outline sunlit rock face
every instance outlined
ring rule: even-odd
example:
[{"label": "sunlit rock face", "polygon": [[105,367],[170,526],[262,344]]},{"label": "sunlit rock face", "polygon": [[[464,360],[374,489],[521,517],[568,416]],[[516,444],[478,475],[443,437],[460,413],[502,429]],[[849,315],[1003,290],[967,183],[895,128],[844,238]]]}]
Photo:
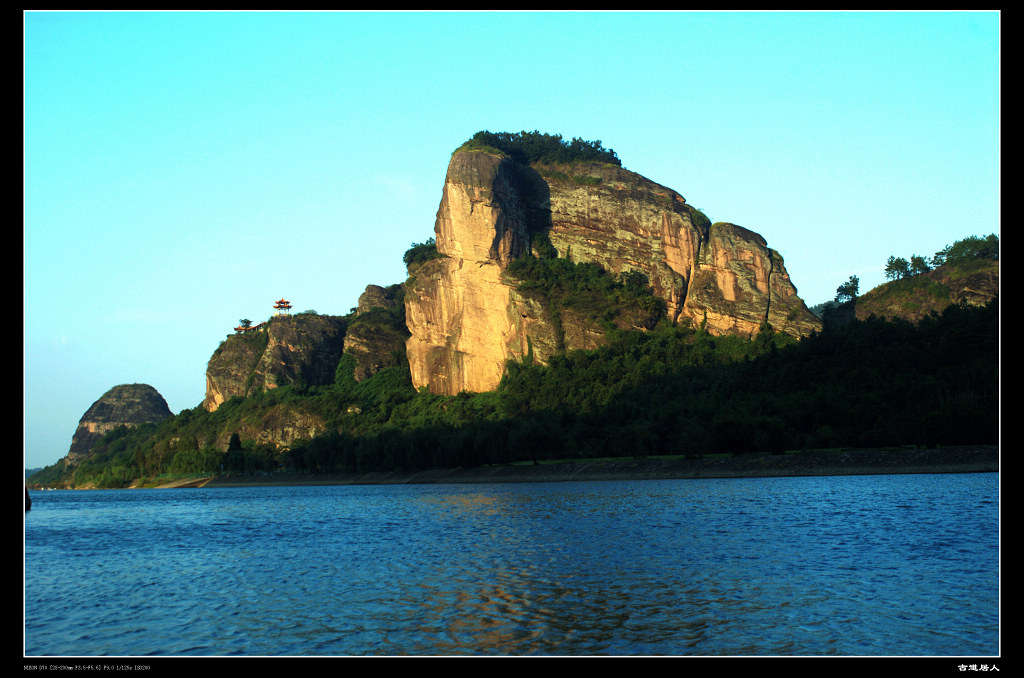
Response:
[{"label": "sunlit rock face", "polygon": [[765,321],[778,331],[801,337],[821,328],[820,320],[809,311],[790,280],[781,255],[767,246],[763,237],[747,229],[728,223],[715,223],[709,228],[707,238],[699,255],[682,314],[698,325],[706,318],[709,331],[715,334],[733,333],[754,336]]},{"label": "sunlit rock face", "polygon": [[[407,326],[411,334],[406,348],[414,385],[444,394],[493,390],[498,385],[507,360],[521,360],[529,354],[541,363],[558,349],[593,348],[603,342],[603,330],[588,320],[566,312],[559,316],[559,336],[555,337],[550,318],[536,298],[518,290],[504,270],[515,257],[531,255],[531,237],[544,234],[559,255],[578,263],[595,262],[611,274],[638,271],[646,276],[654,293],[666,301],[669,320],[703,325],[713,334],[738,333],[752,337],[766,321],[776,331],[802,337],[821,326],[797,295],[779,255],[756,233],[730,223],[711,223],[677,192],[615,165],[598,163],[526,166],[503,155],[477,150],[456,152],[450,160],[434,230],[437,250],[443,257],[412,268],[405,298]],[[621,323],[643,328],[649,321],[626,313]]]},{"label": "sunlit rock face", "polygon": [[414,386],[426,386],[435,393],[454,394],[463,391],[483,391],[495,388],[502,376],[506,359],[522,355],[524,325],[513,303],[513,285],[504,279],[503,271],[511,259],[529,251],[529,225],[516,164],[506,158],[482,152],[460,152],[452,155],[434,228],[437,251],[444,257],[423,263],[416,271],[405,297],[407,325],[411,334],[406,346]]}]

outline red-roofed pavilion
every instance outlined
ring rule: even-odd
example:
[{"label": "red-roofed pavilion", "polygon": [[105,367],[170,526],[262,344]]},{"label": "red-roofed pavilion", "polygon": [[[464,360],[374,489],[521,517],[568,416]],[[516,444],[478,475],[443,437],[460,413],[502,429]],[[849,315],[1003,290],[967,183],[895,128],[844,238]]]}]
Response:
[{"label": "red-roofed pavilion", "polygon": [[283,298],[275,302],[274,307],[277,311],[277,315],[287,315],[289,312],[292,306],[289,301],[288,301]]}]

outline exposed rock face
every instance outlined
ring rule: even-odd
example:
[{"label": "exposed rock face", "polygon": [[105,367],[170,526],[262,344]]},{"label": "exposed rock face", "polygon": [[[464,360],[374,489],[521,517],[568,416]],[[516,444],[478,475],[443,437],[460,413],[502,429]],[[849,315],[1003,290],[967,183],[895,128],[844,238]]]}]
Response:
[{"label": "exposed rock face", "polygon": [[346,321],[343,317],[308,314],[275,317],[261,329],[228,336],[209,360],[206,376],[207,384],[204,406],[208,411],[214,411],[225,401],[235,396],[249,396],[283,385],[303,382],[309,385],[319,385],[332,383],[344,342]]},{"label": "exposed rock face", "polygon": [[456,153],[451,160],[435,225],[436,248],[444,257],[420,265],[406,295],[406,323],[412,335],[406,344],[413,383],[438,393],[453,394],[463,391],[484,391],[495,387],[502,375],[507,357],[524,354],[525,337],[519,315],[511,304],[513,287],[501,276],[510,259],[529,250],[529,227],[516,164],[486,152]]},{"label": "exposed rock face", "polygon": [[113,387],[102,396],[83,414],[73,438],[70,449],[65,459],[65,465],[73,465],[87,457],[92,447],[109,431],[122,426],[134,427],[140,424],[158,422],[173,415],[164,399],[155,388],[146,384],[127,384]]},{"label": "exposed rock face", "polygon": [[401,301],[401,285],[393,285],[386,288],[375,284],[369,284],[365,289],[358,299],[357,315],[365,313],[375,308],[394,309]]},{"label": "exposed rock face", "polygon": [[551,224],[549,238],[561,256],[567,256],[577,262],[595,262],[612,273],[637,270],[648,276],[655,294],[667,300],[669,318],[706,324],[712,334],[734,333],[755,336],[761,324],[767,321],[777,331],[803,337],[821,325],[798,296],[778,253],[768,248],[764,238],[748,229],[729,223],[710,224],[704,215],[689,206],[679,193],[615,165],[579,163],[559,168],[541,168],[541,175],[548,177]]},{"label": "exposed rock face", "polygon": [[[244,422],[237,432],[243,440],[250,440],[259,445],[270,444],[278,448],[286,448],[292,445],[296,440],[311,439],[327,430],[326,424],[321,416],[304,411],[300,406],[277,404],[263,412],[257,422]],[[226,449],[230,439],[230,432],[223,431],[216,443],[219,448]]]},{"label": "exposed rock face", "polygon": [[405,361],[405,345],[409,335],[404,319],[403,289],[401,285],[393,285],[386,288],[369,284],[359,299],[356,318],[349,324],[344,341],[344,352],[353,356],[357,362],[352,374],[356,381],[361,381],[388,367],[397,366]]},{"label": "exposed rock face", "polygon": [[706,243],[701,250],[681,315],[698,324],[706,317],[709,331],[716,334],[733,333],[754,336],[764,321],[777,330],[796,336],[804,336],[821,328],[819,320],[807,309],[790,280],[781,255],[767,246],[766,242],[760,235],[734,224],[716,223],[710,227]]},{"label": "exposed rock face", "polygon": [[[797,295],[780,257],[759,235],[733,224],[712,224],[677,193],[615,165],[592,163],[529,167],[485,151],[459,151],[452,155],[435,224],[436,248],[445,257],[427,262],[413,270],[405,299],[406,321],[411,334],[406,347],[414,385],[444,394],[495,389],[508,359],[521,359],[530,351],[542,362],[553,352],[552,326],[538,300],[520,292],[504,272],[512,258],[530,253],[532,234],[545,233],[559,255],[575,262],[595,262],[612,274],[638,270],[647,276],[655,294],[666,300],[669,319],[705,323],[710,332],[755,335],[762,323],[769,322],[776,331],[802,336],[821,326]],[[565,349],[592,348],[603,340],[603,329],[571,315],[561,317]],[[646,321],[636,317],[628,322],[641,327]]]},{"label": "exposed rock face", "polygon": [[989,260],[986,266],[979,266],[979,270],[965,275],[946,275],[941,268],[931,273],[939,273],[941,282],[950,289],[950,301],[955,304],[964,303],[970,305],[983,306],[999,294],[999,260]]}]

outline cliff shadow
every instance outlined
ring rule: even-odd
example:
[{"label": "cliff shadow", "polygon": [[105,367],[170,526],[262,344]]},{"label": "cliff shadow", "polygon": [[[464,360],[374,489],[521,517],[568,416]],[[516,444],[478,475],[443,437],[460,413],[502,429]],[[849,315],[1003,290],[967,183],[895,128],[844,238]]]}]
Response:
[{"label": "cliff shadow", "polygon": [[551,192],[548,182],[534,167],[520,163],[515,163],[517,186],[530,250],[537,250],[541,256],[551,255],[544,249],[549,248],[554,249],[547,237],[552,227]]}]

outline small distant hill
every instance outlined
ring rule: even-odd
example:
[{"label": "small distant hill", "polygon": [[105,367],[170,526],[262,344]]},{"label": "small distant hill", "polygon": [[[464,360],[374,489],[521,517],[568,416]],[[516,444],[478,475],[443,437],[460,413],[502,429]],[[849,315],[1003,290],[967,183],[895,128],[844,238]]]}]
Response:
[{"label": "small distant hill", "polygon": [[932,260],[936,267],[911,274],[904,268],[902,273],[892,273],[900,267],[893,264],[904,260],[891,258],[886,274],[896,278],[844,303],[831,302],[814,308],[826,322],[843,322],[854,318],[864,320],[872,316],[891,320],[897,318],[917,322],[933,313],[940,313],[951,305],[984,306],[999,295],[999,278],[998,238],[993,235],[985,239],[973,237],[960,241],[937,253]]},{"label": "small distant hill", "polygon": [[887,283],[875,288],[856,300],[856,318],[865,319],[872,315],[889,319],[898,317],[916,322],[933,312],[939,313],[951,304],[984,305],[997,296],[999,288],[999,261],[991,259],[977,259],[946,264],[931,271]]},{"label": "small distant hill", "polygon": [[116,386],[107,391],[83,414],[72,440],[71,446],[65,460],[66,465],[74,465],[89,455],[94,445],[108,432],[122,426],[131,427],[146,423],[158,422],[173,416],[165,400],[153,386],[135,383]]},{"label": "small distant hill", "polygon": [[40,469],[26,470],[27,486],[73,486],[69,481],[77,467],[92,460],[97,447],[109,436],[123,435],[131,429],[165,421],[174,417],[162,395],[151,385],[139,383],[117,385],[110,389],[91,405],[81,418],[74,434],[67,455],[51,466]]}]

